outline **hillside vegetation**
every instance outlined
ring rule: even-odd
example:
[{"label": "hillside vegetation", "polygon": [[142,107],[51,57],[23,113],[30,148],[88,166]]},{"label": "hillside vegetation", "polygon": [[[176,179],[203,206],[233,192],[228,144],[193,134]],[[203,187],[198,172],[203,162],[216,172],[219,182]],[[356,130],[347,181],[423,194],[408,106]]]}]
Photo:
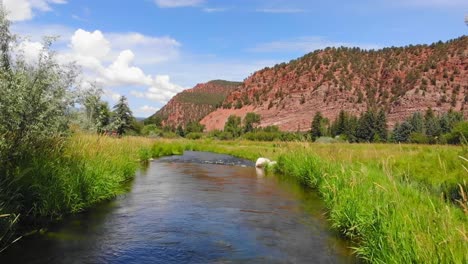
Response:
[{"label": "hillside vegetation", "polygon": [[468,110],[464,108],[468,100],[468,37],[464,36],[445,42],[439,42],[428,45],[412,45],[404,47],[393,47],[376,50],[366,50],[342,47],[318,50],[295,60],[258,71],[245,80],[243,85],[232,91],[223,103],[224,110],[220,109],[205,117],[202,122],[210,130],[220,128],[230,114],[245,113],[242,109],[248,109],[262,116],[262,126],[277,125],[283,130],[296,131],[299,125],[301,130],[306,129],[316,111],[321,111],[328,119],[335,119],[341,109],[356,115],[370,108],[381,108],[386,111],[391,126],[417,111],[421,112],[430,107],[437,112],[446,112],[450,109],[461,111],[466,115]]}]

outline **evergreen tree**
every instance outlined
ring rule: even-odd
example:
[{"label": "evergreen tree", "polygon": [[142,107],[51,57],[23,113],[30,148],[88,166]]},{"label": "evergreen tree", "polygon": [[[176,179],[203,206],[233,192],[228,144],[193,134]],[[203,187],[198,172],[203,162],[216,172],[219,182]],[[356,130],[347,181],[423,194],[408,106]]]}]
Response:
[{"label": "evergreen tree", "polygon": [[392,138],[394,142],[399,142],[404,143],[409,141],[411,133],[412,133],[413,129],[412,125],[407,121],[406,121],[401,124],[396,124],[394,128]]},{"label": "evergreen tree", "polygon": [[314,141],[318,138],[322,136],[324,136],[322,126],[324,118],[321,113],[322,112],[316,112],[313,119],[311,126],[311,131],[310,131],[313,142]]},{"label": "evergreen tree", "polygon": [[374,141],[385,142],[387,141],[388,134],[387,125],[387,120],[385,111],[381,108],[376,117],[375,124],[375,128]]},{"label": "evergreen tree", "polygon": [[440,123],[438,119],[435,115],[435,114],[431,108],[428,108],[425,115],[425,127],[426,135],[432,138],[438,137],[439,136],[441,132]]},{"label": "evergreen tree", "polygon": [[374,139],[376,133],[375,128],[376,120],[374,111],[369,109],[360,116],[358,123],[357,131],[356,135],[359,142],[372,142]]},{"label": "evergreen tree", "polygon": [[344,135],[348,133],[349,127],[348,121],[348,117],[345,111],[343,110],[341,110],[336,121],[336,132],[335,130],[336,135]]},{"label": "evergreen tree", "polygon": [[110,123],[111,119],[111,113],[107,102],[102,102],[102,100],[99,104],[98,109],[98,113],[96,123],[96,128],[98,133],[102,133],[106,130]]},{"label": "evergreen tree", "polygon": [[133,119],[132,113],[128,105],[127,99],[125,96],[121,96],[118,102],[114,107],[113,116],[113,120],[112,125],[119,135],[122,135],[130,129],[132,128],[132,122],[134,118]]},{"label": "evergreen tree", "polygon": [[416,112],[407,120],[410,124],[412,128],[412,132],[419,133],[424,133],[425,128],[424,119],[423,115],[419,112]]}]

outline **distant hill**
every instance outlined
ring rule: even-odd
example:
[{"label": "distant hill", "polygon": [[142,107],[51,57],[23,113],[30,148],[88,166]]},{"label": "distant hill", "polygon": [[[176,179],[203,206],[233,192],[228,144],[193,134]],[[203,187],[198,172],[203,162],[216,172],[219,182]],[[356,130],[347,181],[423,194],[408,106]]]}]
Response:
[{"label": "distant hill", "polygon": [[207,83],[197,84],[194,88],[183,91],[172,98],[166,105],[153,115],[147,119],[147,123],[157,118],[162,119],[162,125],[176,127],[180,125],[184,127],[188,123],[192,121],[199,121],[204,117],[221,106],[228,94],[243,83],[237,82],[233,82],[221,80],[214,80]]},{"label": "distant hill", "polygon": [[[233,85],[222,91],[230,93],[223,102],[223,106],[213,111],[216,107],[212,104],[202,111],[192,103],[180,110],[171,105],[171,109],[195,119],[201,118],[204,113],[210,113],[201,120],[208,130],[222,129],[229,115],[233,114],[243,116],[248,112],[256,112],[262,116],[261,126],[277,125],[283,130],[293,131],[310,129],[311,120],[316,111],[321,111],[326,118],[335,119],[341,109],[358,114],[370,107],[380,107],[387,111],[390,126],[417,111],[423,111],[430,107],[437,112],[445,112],[451,108],[461,111],[467,116],[468,88],[468,36],[463,36],[446,42],[439,42],[429,45],[412,45],[404,47],[394,47],[368,51],[357,48],[329,48],[313,52],[295,60],[257,71],[240,85]],[[186,120],[179,114],[169,119],[172,124],[177,124]],[[166,110],[160,113],[168,117],[170,111]]]}]

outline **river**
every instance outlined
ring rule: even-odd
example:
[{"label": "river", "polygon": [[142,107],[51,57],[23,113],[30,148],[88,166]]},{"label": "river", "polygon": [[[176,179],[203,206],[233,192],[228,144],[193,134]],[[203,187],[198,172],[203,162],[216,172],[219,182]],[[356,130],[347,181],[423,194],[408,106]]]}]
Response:
[{"label": "river", "polygon": [[351,255],[347,245],[332,232],[324,216],[325,210],[317,195],[285,177],[267,176],[256,170],[251,162],[223,155],[201,152],[187,152],[182,156],[166,157],[153,161],[136,175],[129,187],[129,192],[111,201],[102,203],[83,213],[67,217],[59,223],[51,225],[46,231],[23,238],[0,255],[0,263],[284,263],[352,263],[356,261]]}]

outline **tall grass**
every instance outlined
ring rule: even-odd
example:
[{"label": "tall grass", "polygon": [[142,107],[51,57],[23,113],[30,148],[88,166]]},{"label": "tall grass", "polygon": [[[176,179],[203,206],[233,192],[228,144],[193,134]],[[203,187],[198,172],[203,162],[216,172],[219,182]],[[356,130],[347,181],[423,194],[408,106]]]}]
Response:
[{"label": "tall grass", "polygon": [[317,189],[329,209],[329,217],[334,228],[357,243],[356,250],[357,254],[370,262],[377,263],[466,263],[468,259],[466,226],[468,217],[457,207],[433,196],[430,192],[419,185],[414,185],[409,182],[403,182],[394,177],[391,170],[384,171],[377,166],[357,164],[330,163],[307,151],[280,155],[277,168],[279,172],[296,178],[308,186]]},{"label": "tall grass", "polygon": [[[184,150],[209,151],[228,154],[252,160],[262,156],[278,160],[277,172],[296,179],[301,183],[317,190],[323,198],[328,210],[328,216],[333,227],[346,237],[354,241],[356,253],[362,258],[373,263],[468,263],[468,241],[467,224],[465,182],[468,171],[462,168],[467,167],[462,148],[438,146],[388,145],[379,144],[369,145],[289,143],[279,142],[253,142],[241,141],[223,142],[212,140],[154,140],[134,137],[114,138],[77,134],[69,139],[60,152],[34,157],[18,170],[14,181],[0,184],[0,241],[10,241],[16,238],[13,232],[19,218],[23,223],[36,222],[41,219],[56,219],[67,213],[79,212],[100,201],[112,198],[125,190],[125,182],[132,178],[141,163],[153,157],[182,154]],[[447,183],[457,186],[461,198],[454,203],[441,196]]]},{"label": "tall grass", "polygon": [[317,190],[323,198],[328,210],[328,216],[333,227],[346,237],[354,241],[356,254],[366,261],[373,263],[468,263],[468,249],[467,216],[465,212],[466,194],[458,192],[463,199],[458,199],[460,206],[444,198],[441,192],[445,183],[455,184],[461,190],[468,173],[463,168],[463,160],[457,156],[463,154],[461,148],[439,146],[391,145],[351,145],[347,144],[325,145],[298,143],[272,143],[191,141],[177,141],[177,144],[187,144],[188,149],[225,153],[253,160],[261,156],[273,158],[278,160],[277,172],[294,178],[303,184]]}]

